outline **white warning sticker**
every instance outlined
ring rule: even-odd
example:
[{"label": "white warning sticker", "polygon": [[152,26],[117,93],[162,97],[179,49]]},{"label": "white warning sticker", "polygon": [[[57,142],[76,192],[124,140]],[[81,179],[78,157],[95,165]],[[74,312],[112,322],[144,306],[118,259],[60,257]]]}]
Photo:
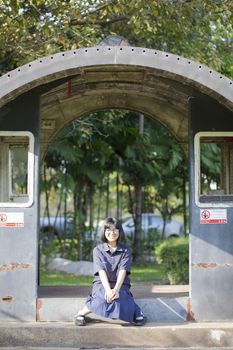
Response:
[{"label": "white warning sticker", "polygon": [[226,224],[227,222],[227,209],[200,209],[200,223],[203,224]]},{"label": "white warning sticker", "polygon": [[24,213],[14,212],[15,213],[4,212],[0,212],[0,227],[24,227]]}]

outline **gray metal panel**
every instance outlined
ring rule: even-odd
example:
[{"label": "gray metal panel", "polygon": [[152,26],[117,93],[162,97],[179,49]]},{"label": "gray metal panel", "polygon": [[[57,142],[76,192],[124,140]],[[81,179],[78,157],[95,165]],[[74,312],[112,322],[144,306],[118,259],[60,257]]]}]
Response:
[{"label": "gray metal panel", "polygon": [[[233,320],[233,301],[232,296],[233,264],[233,208],[227,208],[227,212],[228,224],[200,224],[200,208],[195,205],[194,196],[195,185],[194,182],[194,137],[197,132],[206,130],[227,131],[233,130],[233,123],[232,114],[217,103],[207,98],[198,96],[195,98],[190,99],[190,155],[189,153],[190,161],[190,262],[191,276],[190,280],[191,286],[191,291],[192,311],[196,319],[202,321]],[[208,209],[208,202],[205,207]]]},{"label": "gray metal panel", "polygon": [[15,131],[17,130],[30,131],[35,135],[35,163],[34,186],[34,195],[35,200],[32,206],[28,208],[1,208],[1,212],[24,212],[25,218],[25,227],[1,227],[0,232],[0,319],[5,320],[13,320],[36,321],[36,315],[37,280],[38,260],[37,248],[38,244],[38,192],[38,176],[39,142],[39,97],[31,92],[14,101],[9,107],[9,112],[0,120],[0,130]]}]

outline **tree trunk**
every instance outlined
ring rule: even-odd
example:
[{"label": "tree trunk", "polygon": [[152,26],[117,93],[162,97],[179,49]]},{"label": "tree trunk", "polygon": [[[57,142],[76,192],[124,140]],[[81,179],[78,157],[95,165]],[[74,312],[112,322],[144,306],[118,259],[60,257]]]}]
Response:
[{"label": "tree trunk", "polygon": [[164,212],[161,213],[163,220],[163,224],[161,236],[162,240],[166,239],[165,238],[165,233],[166,223],[167,219],[166,221],[166,214],[165,216]]},{"label": "tree trunk", "polygon": [[94,217],[93,212],[93,199],[94,187],[91,183],[90,185],[89,192],[89,201],[88,199],[89,205],[89,227],[91,231],[93,228]]},{"label": "tree trunk", "polygon": [[[54,235],[56,225],[59,215],[60,209],[61,209],[63,194],[63,188],[61,188],[59,195],[59,201],[55,215],[55,218],[53,226],[53,233]],[[59,234],[57,234],[57,238],[59,241],[60,246],[62,243],[61,236],[60,238]],[[61,228],[64,229],[64,227]]]},{"label": "tree trunk", "polygon": [[[79,244],[79,239],[77,231],[77,192],[78,188],[77,184],[76,184],[73,195],[73,205],[74,209],[73,214],[73,237],[76,237],[78,241],[78,246]],[[77,261],[79,257],[79,255],[78,250],[77,252]]]},{"label": "tree trunk", "polygon": [[49,202],[49,192],[47,187],[48,185],[47,179],[46,168],[45,164],[44,163],[43,171],[45,186],[45,199],[46,203],[45,210],[45,216],[47,213],[48,221],[49,227],[50,225],[50,219]]},{"label": "tree trunk", "polygon": [[106,212],[105,217],[107,218],[109,215],[109,174],[107,174],[107,178],[106,189]]},{"label": "tree trunk", "polygon": [[99,224],[100,218],[101,207],[102,191],[102,185],[99,189],[98,201],[97,214],[97,221],[95,229],[93,244],[93,248],[94,248],[96,241],[96,239],[98,231]]},{"label": "tree trunk", "polygon": [[168,202],[167,198],[163,207],[162,205],[162,210],[160,212],[163,219],[163,226],[161,236],[162,239],[165,239],[165,232],[166,226],[168,215]]},{"label": "tree trunk", "polygon": [[[134,240],[135,250],[134,257],[137,262],[141,263],[142,261],[142,237],[141,226],[142,206],[142,187],[141,183],[137,183],[136,185],[135,183],[135,203],[136,201],[135,210],[135,233]],[[139,133],[142,135],[144,132],[144,115],[140,114],[139,117]]]},{"label": "tree trunk", "polygon": [[135,227],[134,246],[134,260],[140,263],[141,263],[142,259],[142,243],[141,225],[141,221],[142,197],[142,188],[141,184],[136,184],[135,189],[135,215]]},{"label": "tree trunk", "polygon": [[119,175],[117,171],[116,183],[117,195],[117,211],[116,216],[118,220],[119,218],[120,207],[119,196]]},{"label": "tree trunk", "polygon": [[127,185],[128,189],[128,209],[132,216],[135,223],[135,217],[134,210],[133,201],[131,189],[129,184]]},{"label": "tree trunk", "polygon": [[84,186],[83,182],[81,178],[79,178],[75,181],[77,181],[76,189],[77,193],[76,198],[76,228],[78,240],[78,260],[82,260],[83,259],[82,240],[82,231],[83,227],[82,223],[83,219],[82,217],[83,213],[83,209],[82,200],[83,200],[82,196],[86,194],[83,194]]},{"label": "tree trunk", "polygon": [[63,250],[64,255],[66,252],[66,246],[67,230],[67,172],[65,172],[65,180],[64,197],[64,233]]}]

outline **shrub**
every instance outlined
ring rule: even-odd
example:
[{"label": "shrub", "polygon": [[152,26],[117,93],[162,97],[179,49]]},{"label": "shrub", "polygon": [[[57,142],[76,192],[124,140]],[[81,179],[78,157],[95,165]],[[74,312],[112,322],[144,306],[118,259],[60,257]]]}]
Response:
[{"label": "shrub", "polygon": [[73,261],[77,261],[78,243],[77,239],[69,239],[71,238],[63,239],[59,239],[55,238],[50,240],[45,240],[41,239],[40,242],[40,257],[41,265],[46,268],[46,267],[52,259],[53,259],[57,256],[62,257],[60,258],[68,259]]},{"label": "shrub", "polygon": [[142,245],[144,250],[145,251],[152,254],[154,253],[155,246],[159,244],[161,242],[161,238],[158,229],[154,228],[149,228],[151,229],[148,229],[147,233],[144,233],[143,236],[144,237],[142,241]]},{"label": "shrub", "polygon": [[159,245],[155,249],[155,253],[158,264],[160,264],[163,270],[166,273],[171,285],[172,284],[188,284],[189,280],[189,243],[187,237],[180,238],[171,238],[164,241]]},{"label": "shrub", "polygon": [[[144,232],[142,230],[142,242],[141,240],[142,256],[144,261],[154,261],[155,259],[154,252],[155,246],[156,246],[161,242],[161,238],[158,229],[154,228],[150,228],[148,231]],[[135,247],[134,240],[134,235],[132,232],[131,234],[126,236],[125,239],[126,243],[131,249],[133,251]]]}]

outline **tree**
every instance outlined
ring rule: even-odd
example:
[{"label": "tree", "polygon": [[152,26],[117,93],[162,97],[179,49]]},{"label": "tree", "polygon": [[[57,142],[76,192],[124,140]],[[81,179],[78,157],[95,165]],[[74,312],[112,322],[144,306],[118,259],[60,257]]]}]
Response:
[{"label": "tree", "polygon": [[[179,168],[183,162],[182,152],[172,136],[161,126],[147,119],[145,123],[145,129],[143,133],[138,129],[138,114],[127,111],[110,111],[94,113],[83,120],[75,121],[63,130],[50,148],[46,160],[47,164],[54,169],[61,169],[65,166],[65,173],[72,178],[74,202],[74,216],[77,228],[77,233],[81,243],[86,228],[88,212],[93,213],[90,203],[94,203],[95,193],[99,192],[95,209],[97,221],[105,214],[105,210],[101,209],[102,192],[104,191],[104,183],[109,181],[109,176],[115,172],[117,181],[115,188],[111,185],[111,192],[117,192],[115,206],[119,209],[119,186],[123,185],[128,188],[129,207],[125,209],[131,213],[136,223],[137,206],[137,189],[153,187],[154,191],[150,190],[154,197],[149,199],[152,204],[152,212],[156,207],[163,216],[165,225],[167,218],[172,216],[177,205],[175,198],[180,192],[182,182],[181,177],[184,168],[177,174]],[[142,255],[140,234],[136,230],[134,249],[134,258],[139,261]],[[83,254],[79,243],[79,257]],[[93,222],[93,214],[91,214],[90,222]],[[109,193],[105,200],[109,202]]]},{"label": "tree", "polygon": [[1,53],[0,57],[1,71],[5,72],[16,67],[39,57],[76,48],[96,45],[110,34],[118,34],[127,38],[132,45],[159,49],[190,58],[205,64],[230,77],[233,73],[232,60],[233,24],[233,4],[231,0],[214,1],[210,0],[152,0],[135,0],[131,1],[123,0],[92,0],[82,1],[60,0],[5,0],[0,2],[0,21],[1,25],[0,40]]},{"label": "tree", "polygon": [[[60,133],[55,141],[50,147],[46,156],[45,160],[48,166],[58,170],[62,167],[65,168],[65,173],[69,175],[72,179],[74,210],[74,227],[76,231],[75,234],[78,239],[78,259],[83,259],[83,253],[82,249],[83,243],[83,234],[87,230],[86,226],[88,211],[92,212],[92,197],[95,190],[98,186],[102,186],[102,180],[105,175],[104,170],[105,164],[111,156],[111,148],[104,141],[92,136],[89,126],[88,128],[85,123],[80,127],[80,123],[76,122],[73,122]],[[90,220],[90,225],[93,225],[93,219]],[[93,227],[89,227],[89,229],[93,229]],[[86,196],[89,195],[89,200]]]},{"label": "tree", "polygon": [[[157,209],[160,213],[163,219],[163,224],[162,237],[164,237],[166,222],[171,219],[172,216],[179,213],[183,210],[184,223],[186,219],[186,188],[182,188],[185,187],[184,178],[187,178],[187,163],[183,151],[174,138],[165,128],[158,124],[152,125],[150,121],[146,120],[145,130],[148,134],[153,143],[155,158],[157,164],[159,177],[153,177],[153,189],[150,188],[147,193],[147,199],[152,207]],[[183,201],[179,199],[183,197]]]},{"label": "tree", "polygon": [[[158,176],[156,163],[154,160],[154,147],[146,134],[142,133],[142,128],[138,128],[138,114],[131,112],[124,113],[124,118],[118,118],[117,127],[114,127],[109,135],[109,141],[116,154],[116,165],[119,170],[120,171],[123,183],[128,186],[129,191],[130,205],[129,210],[133,216],[135,224],[134,249],[134,259],[140,261],[142,256],[140,227],[141,215],[141,195],[142,187],[153,182],[154,177]],[[132,198],[131,187],[134,187],[134,198]]]},{"label": "tree", "polygon": [[209,192],[211,188],[211,184],[215,184],[217,190],[218,189],[220,188],[221,182],[221,150],[220,146],[216,143],[201,143],[200,153],[201,161],[201,184],[202,194],[206,193],[210,193]]}]

